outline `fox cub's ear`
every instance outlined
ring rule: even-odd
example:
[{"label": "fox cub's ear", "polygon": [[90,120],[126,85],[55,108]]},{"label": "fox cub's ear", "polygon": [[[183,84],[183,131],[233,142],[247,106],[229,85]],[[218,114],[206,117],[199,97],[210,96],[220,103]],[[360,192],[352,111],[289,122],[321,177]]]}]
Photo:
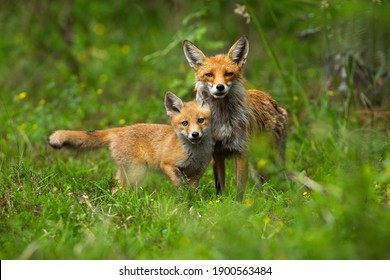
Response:
[{"label": "fox cub's ear", "polygon": [[246,61],[249,50],[249,42],[247,37],[243,36],[233,44],[228,53],[228,57],[234,62],[240,66],[242,66]]},{"label": "fox cub's ear", "polygon": [[170,116],[180,113],[184,106],[184,105],[181,99],[171,92],[167,92],[165,96],[165,105],[166,111],[169,117]]},{"label": "fox cub's ear", "polygon": [[198,66],[202,65],[206,57],[201,50],[197,48],[194,44],[187,40],[186,39],[183,43],[183,48],[185,56],[189,64],[192,68],[197,69]]}]

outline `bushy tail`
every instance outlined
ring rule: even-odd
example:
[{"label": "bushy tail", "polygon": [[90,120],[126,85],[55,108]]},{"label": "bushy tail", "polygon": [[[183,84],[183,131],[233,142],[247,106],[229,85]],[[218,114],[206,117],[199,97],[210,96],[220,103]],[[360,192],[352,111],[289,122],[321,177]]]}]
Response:
[{"label": "bushy tail", "polygon": [[269,132],[273,135],[275,142],[277,148],[280,154],[282,161],[286,160],[285,159],[286,138],[288,122],[288,115],[287,111],[283,108],[267,93],[256,90],[249,90],[249,97],[250,105],[252,113],[251,130],[253,131],[260,130],[264,130]]},{"label": "bushy tail", "polygon": [[112,137],[112,133],[115,132],[115,129],[106,129],[108,130],[85,131],[63,130],[58,130],[54,132],[50,135],[48,140],[50,145],[54,148],[58,149],[65,148],[81,150],[91,150],[101,148],[108,145],[111,141]]}]

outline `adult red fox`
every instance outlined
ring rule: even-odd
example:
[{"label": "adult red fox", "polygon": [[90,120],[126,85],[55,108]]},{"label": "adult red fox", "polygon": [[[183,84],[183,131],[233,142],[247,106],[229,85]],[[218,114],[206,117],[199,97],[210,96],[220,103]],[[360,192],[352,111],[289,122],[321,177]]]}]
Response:
[{"label": "adult red fox", "polygon": [[223,54],[208,57],[190,41],[184,41],[183,46],[185,56],[195,73],[195,89],[197,93],[206,96],[206,100],[210,106],[212,114],[212,134],[216,144],[213,154],[214,161],[213,166],[217,194],[223,193],[225,188],[225,158],[235,156],[238,192],[237,197],[240,201],[244,194],[247,178],[247,162],[245,157],[250,133],[260,130],[271,132],[281,157],[283,161],[285,157],[286,134],[288,119],[288,113],[267,93],[257,90],[247,90],[242,73],[242,68],[246,61],[249,49],[249,43],[247,37],[241,37],[230,49],[227,54]]},{"label": "adult red fox", "polygon": [[170,91],[165,94],[165,103],[166,111],[171,120],[172,125],[156,124],[139,124],[118,128],[112,128],[104,130],[86,131],[58,130],[49,136],[49,144],[53,147],[59,149],[63,147],[78,150],[89,150],[108,146],[112,157],[116,163],[118,168],[116,176],[122,186],[129,184],[136,185],[140,183],[148,169],[163,171],[170,179],[174,185],[182,185],[188,180],[189,185],[197,186],[210,161],[214,145],[211,133],[210,124],[211,111],[208,104],[199,96],[193,101],[185,103]]}]

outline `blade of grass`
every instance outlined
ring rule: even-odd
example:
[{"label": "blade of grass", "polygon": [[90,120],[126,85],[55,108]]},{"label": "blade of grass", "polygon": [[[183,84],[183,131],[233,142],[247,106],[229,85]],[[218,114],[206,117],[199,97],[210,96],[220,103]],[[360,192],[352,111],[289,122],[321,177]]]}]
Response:
[{"label": "blade of grass", "polygon": [[265,34],[264,30],[262,26],[255,15],[253,8],[248,4],[248,1],[245,1],[245,4],[250,15],[254,23],[259,36],[264,45],[266,51],[268,55],[271,59],[276,67],[277,71],[278,76],[279,75],[283,82],[286,88],[287,82],[284,76],[283,70],[273,48],[271,46]]}]

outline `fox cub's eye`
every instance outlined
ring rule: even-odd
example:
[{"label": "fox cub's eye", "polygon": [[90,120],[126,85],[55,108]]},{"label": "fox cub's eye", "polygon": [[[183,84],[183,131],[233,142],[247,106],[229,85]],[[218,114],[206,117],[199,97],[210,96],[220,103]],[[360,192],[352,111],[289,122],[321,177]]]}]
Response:
[{"label": "fox cub's eye", "polygon": [[225,77],[229,77],[234,75],[234,73],[232,72],[226,72],[225,75]]},{"label": "fox cub's eye", "polygon": [[183,121],[181,122],[182,126],[187,126],[188,125],[188,121]]},{"label": "fox cub's eye", "polygon": [[211,73],[206,73],[205,76],[209,78],[213,77],[213,74]]},{"label": "fox cub's eye", "polygon": [[202,122],[203,124],[205,119],[203,118],[198,118],[198,123],[202,124]]}]

